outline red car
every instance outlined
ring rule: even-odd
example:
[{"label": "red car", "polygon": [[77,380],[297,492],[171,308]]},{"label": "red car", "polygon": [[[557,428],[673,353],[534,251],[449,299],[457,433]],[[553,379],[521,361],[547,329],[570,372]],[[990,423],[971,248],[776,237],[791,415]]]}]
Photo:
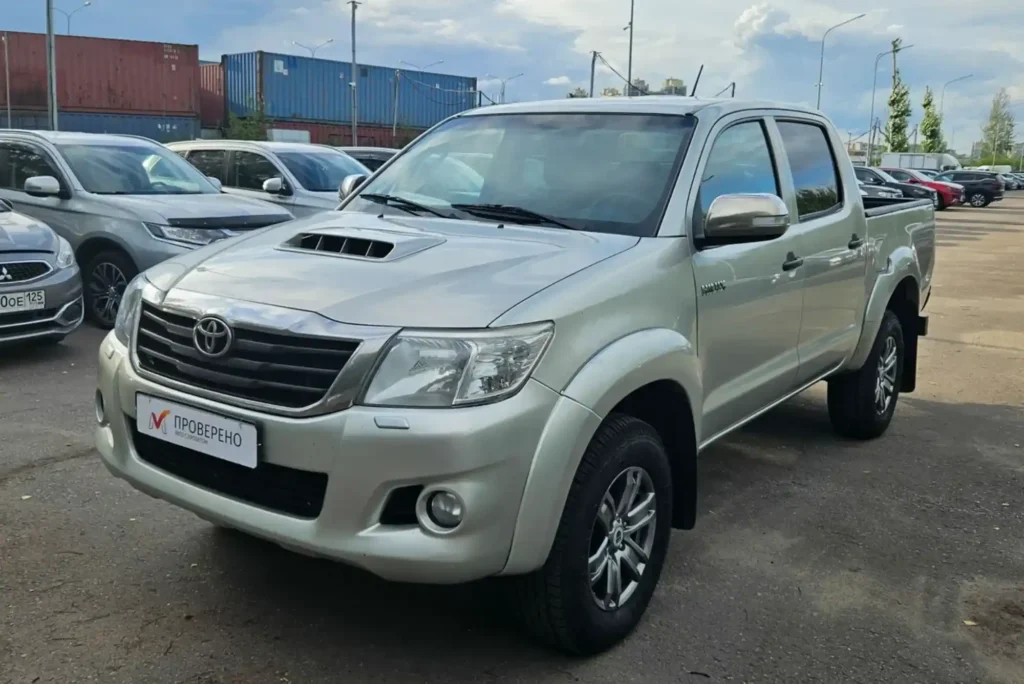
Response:
[{"label": "red car", "polygon": [[935,190],[939,196],[939,204],[938,209],[942,210],[950,206],[957,206],[962,204],[966,201],[965,188],[959,184],[937,181],[916,170],[910,169],[880,167],[887,173],[900,182],[919,185]]}]

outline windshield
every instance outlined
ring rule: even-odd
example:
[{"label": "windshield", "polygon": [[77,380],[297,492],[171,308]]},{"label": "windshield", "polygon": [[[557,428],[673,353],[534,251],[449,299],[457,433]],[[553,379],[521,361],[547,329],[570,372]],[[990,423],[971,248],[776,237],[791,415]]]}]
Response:
[{"label": "windshield", "polygon": [[345,153],[328,150],[312,152],[307,151],[295,152],[274,151],[304,189],[314,192],[338,192],[340,184],[346,176],[357,174],[369,175],[370,171],[356,160]]},{"label": "windshield", "polygon": [[[540,214],[575,229],[643,236],[655,236],[696,119],[691,116],[647,115],[600,113],[592,114],[502,114],[454,118],[423,137],[359,191],[363,193],[399,197],[455,216],[463,208],[475,219],[508,222],[516,220],[507,212],[501,216],[478,212],[464,205],[502,205]],[[345,205],[345,211],[403,211],[399,207],[357,198]]]},{"label": "windshield", "polygon": [[202,194],[217,194],[218,190],[197,170],[173,152],[155,144],[140,144],[133,141],[126,143],[107,142],[96,144],[60,144],[58,148],[85,190],[94,194],[139,195]]}]

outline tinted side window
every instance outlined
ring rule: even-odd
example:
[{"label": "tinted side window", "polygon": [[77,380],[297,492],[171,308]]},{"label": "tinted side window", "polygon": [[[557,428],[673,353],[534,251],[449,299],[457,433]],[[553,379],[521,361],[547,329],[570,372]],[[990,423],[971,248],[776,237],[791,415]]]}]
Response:
[{"label": "tinted side window", "polygon": [[29,146],[11,143],[0,145],[0,187],[18,190],[23,190],[25,181],[29,178],[36,176],[51,176],[60,180],[60,174],[52,164],[43,156]]},{"label": "tinted side window", "polygon": [[720,195],[738,193],[765,193],[780,196],[775,168],[764,127],[761,122],[753,121],[734,125],[722,132],[714,143],[702,176],[695,213],[695,224],[701,227],[712,203]]},{"label": "tinted side window", "polygon": [[855,174],[858,180],[865,183],[873,183],[877,180],[875,174],[867,170],[867,169],[855,167]]},{"label": "tinted side window", "polygon": [[888,171],[893,177],[900,181],[910,181],[913,177],[909,173],[897,169]]},{"label": "tinted side window", "polygon": [[206,176],[217,178],[222,184],[226,185],[225,163],[227,152],[223,150],[196,150],[188,153],[187,160]]},{"label": "tinted side window", "polygon": [[375,171],[383,165],[384,161],[379,159],[368,157],[357,158],[357,160],[365,166],[371,171]]},{"label": "tinted side window", "polygon": [[265,157],[259,154],[239,151],[234,153],[233,171],[229,176],[229,181],[226,185],[234,187],[257,190],[262,190],[263,183],[268,179],[276,177],[283,177],[274,165]]},{"label": "tinted side window", "polygon": [[818,125],[807,123],[780,121],[778,125],[789,162],[797,195],[798,212],[801,219],[832,210],[841,205],[841,201],[836,163],[824,129]]}]

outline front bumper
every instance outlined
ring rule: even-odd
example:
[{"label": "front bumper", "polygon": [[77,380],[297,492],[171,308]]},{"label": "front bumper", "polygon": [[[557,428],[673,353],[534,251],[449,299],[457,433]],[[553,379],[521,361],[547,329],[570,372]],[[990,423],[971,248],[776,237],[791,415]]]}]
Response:
[{"label": "front bumper", "polygon": [[65,337],[81,325],[84,312],[82,297],[83,292],[80,274],[77,265],[53,273],[40,280],[22,284],[0,287],[0,294],[12,294],[41,290],[45,292],[46,306],[43,310],[0,315],[0,344],[27,342],[36,339]]},{"label": "front bumper", "polygon": [[[426,583],[459,583],[501,573],[509,558],[527,478],[542,442],[552,443],[549,433],[568,421],[550,419],[558,403],[574,403],[532,379],[517,395],[498,403],[460,409],[386,409],[356,406],[336,413],[307,418],[286,418],[240,409],[170,389],[137,375],[132,366],[127,349],[110,333],[100,346],[98,386],[103,402],[102,418],[95,430],[96,446],[107,469],[142,491],[178,505],[216,523],[234,527],[300,552],[335,559],[363,568],[386,579]],[[260,462],[328,476],[321,510],[315,519],[296,517],[203,487],[150,464],[131,435],[139,392],[257,424],[260,435]],[[440,531],[419,523],[383,524],[380,516],[395,489],[423,485],[418,504],[436,487],[455,492],[464,502],[464,521],[452,531]],[[575,414],[586,420],[581,406]],[[190,452],[197,459],[211,458]]]}]

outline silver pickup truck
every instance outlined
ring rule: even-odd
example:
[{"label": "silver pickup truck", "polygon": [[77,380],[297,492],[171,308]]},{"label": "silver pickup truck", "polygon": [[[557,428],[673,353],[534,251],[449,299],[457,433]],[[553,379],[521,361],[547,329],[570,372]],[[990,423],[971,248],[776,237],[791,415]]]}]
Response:
[{"label": "silver pickup truck", "polygon": [[[95,442],[108,469],[139,489],[211,520],[307,553],[351,563],[391,580],[449,584],[502,575],[514,610],[537,637],[570,653],[594,653],[614,645],[638,624],[659,581],[672,529],[693,529],[699,506],[696,458],[702,449],[795,394],[826,379],[831,422],[843,438],[880,437],[891,421],[900,393],[914,390],[935,254],[933,206],[927,201],[863,198],[841,140],[828,120],[815,111],[772,103],[644,97],[564,100],[482,108],[452,117],[419,138],[369,179],[347,178],[340,209],[176,256],[135,278],[99,355]],[[442,174],[452,156],[491,155],[473,174]]]}]

